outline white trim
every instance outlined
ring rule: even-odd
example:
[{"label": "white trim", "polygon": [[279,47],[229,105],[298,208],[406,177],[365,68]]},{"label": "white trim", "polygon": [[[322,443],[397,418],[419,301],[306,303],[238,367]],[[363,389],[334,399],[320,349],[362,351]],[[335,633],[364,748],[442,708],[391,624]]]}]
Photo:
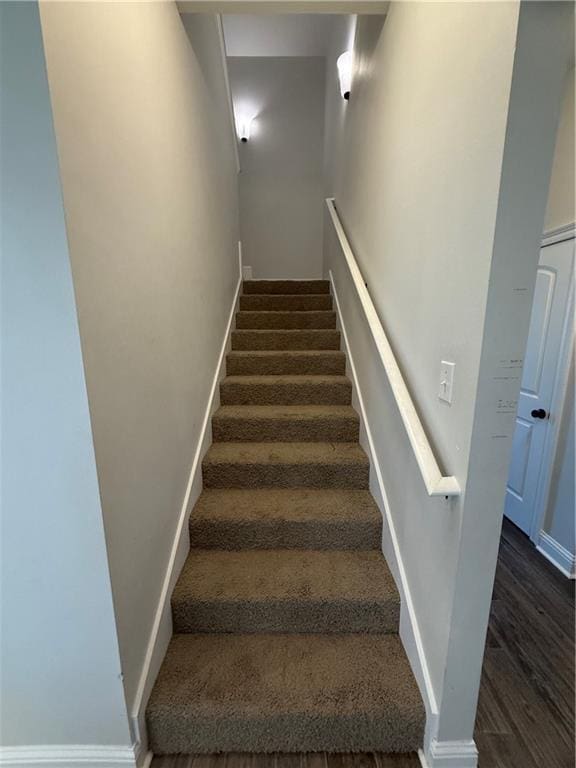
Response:
[{"label": "white trim", "polygon": [[157,607],[135,698],[131,710],[131,719],[134,737],[138,743],[146,747],[145,707],[172,635],[172,623],[170,597],[175,583],[189,551],[188,524],[189,513],[201,493],[202,487],[201,465],[203,457],[211,441],[211,417],[219,402],[219,383],[223,375],[226,353],[229,347],[232,327],[238,304],[242,283],[242,276],[240,271],[210,391],[185,493]]},{"label": "white trim", "polygon": [[576,223],[571,223],[555,228],[544,233],[541,242],[541,247],[545,247],[556,243],[575,238],[576,236]]},{"label": "white trim", "polygon": [[238,147],[238,141],[237,137],[232,95],[227,66],[227,55],[225,37],[223,27],[222,15],[219,13],[216,15],[220,54],[223,67],[228,109],[231,127],[237,174],[241,169]]},{"label": "white trim", "polygon": [[[529,535],[534,544],[538,545],[540,533],[542,529],[550,495],[553,467],[559,441],[562,413],[568,389],[570,363],[576,334],[575,297],[574,272],[575,266],[573,252],[569,278],[569,287],[559,351],[549,409],[552,415],[546,424],[546,433],[542,450],[539,474]],[[574,238],[574,226],[570,227],[555,231],[542,240],[542,247]],[[572,231],[572,237],[556,239],[558,233]]]},{"label": "white trim", "polygon": [[444,476],[440,469],[393,352],[368,291],[337,212],[333,198],[326,198],[326,204],[344,257],[385,372],[396,401],[397,406],[421,473],[428,495],[433,496],[460,496],[462,491],[455,476]]},{"label": "white trim", "polygon": [[572,579],[576,579],[576,555],[572,553],[564,547],[546,532],[542,530],[539,534],[536,547],[541,554],[568,578]]},{"label": "white trim", "polygon": [[76,745],[34,745],[34,746],[0,747],[0,765],[4,768],[15,768],[22,766],[29,768],[44,768],[48,767],[61,768],[136,768],[136,748],[125,746]]},{"label": "white trim", "polygon": [[136,764],[137,768],[149,768],[152,762],[153,757],[153,753],[145,748],[143,744],[138,741],[135,747]]},{"label": "white trim", "polygon": [[411,595],[395,528],[373,439],[369,420],[366,411],[347,331],[342,314],[334,277],[330,269],[329,274],[339,327],[341,331],[353,386],[353,404],[359,412],[362,429],[360,441],[369,456],[371,469],[370,476],[370,490],[380,508],[383,518],[383,552],[395,580],[401,600],[400,634],[407,656],[416,679],[425,705],[427,715],[426,734],[434,733],[439,712],[420,633],[418,622]]},{"label": "white trim", "polygon": [[422,768],[476,768],[478,764],[478,752],[474,740],[466,741],[442,741],[432,740],[429,749],[426,754],[421,750],[419,750],[419,757]]}]

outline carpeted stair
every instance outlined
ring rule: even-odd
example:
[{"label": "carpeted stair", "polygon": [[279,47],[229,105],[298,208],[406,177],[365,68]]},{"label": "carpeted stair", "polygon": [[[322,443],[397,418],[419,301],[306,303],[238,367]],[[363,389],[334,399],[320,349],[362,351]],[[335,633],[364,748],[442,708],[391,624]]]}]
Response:
[{"label": "carpeted stair", "polygon": [[423,742],[424,709],[398,634],[400,603],[396,587],[381,552],[381,516],[368,489],[369,461],[359,443],[359,417],[351,406],[351,384],[347,377],[327,281],[310,281],[245,281],[225,377],[221,385],[221,405],[212,419],[213,443],[202,462],[204,489],[190,517],[191,551],[172,595],[174,634],[147,707],[149,746],[157,754],[236,752],[374,751],[411,753]]}]

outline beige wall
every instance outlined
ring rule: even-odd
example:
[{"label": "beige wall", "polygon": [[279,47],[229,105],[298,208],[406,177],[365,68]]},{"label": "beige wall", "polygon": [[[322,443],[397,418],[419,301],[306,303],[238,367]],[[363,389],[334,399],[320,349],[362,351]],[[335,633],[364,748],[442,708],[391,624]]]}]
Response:
[{"label": "beige wall", "polygon": [[[446,474],[455,474],[465,493],[455,502],[428,498],[382,369],[378,369],[347,273],[332,238],[327,237],[325,268],[333,270],[349,322],[348,330],[399,547],[416,617],[432,692],[440,714],[428,721],[428,740],[455,741],[472,738],[478,684],[503,505],[507,466],[515,416],[497,405],[518,398],[518,381],[501,373],[506,360],[521,359],[525,345],[562,85],[570,45],[562,32],[570,28],[569,5],[538,3],[422,3],[392,3],[386,20],[359,16],[355,42],[355,76],[340,135],[332,139],[341,156],[327,160],[327,187],[333,187],[340,216],[431,443]],[[437,399],[441,359],[456,363],[454,398],[451,407]],[[333,87],[327,99],[340,99]],[[342,104],[326,108],[342,112]]]},{"label": "beige wall", "polygon": [[553,167],[549,190],[549,194],[544,231],[550,231],[565,225],[574,223],[576,218],[575,209],[575,89],[575,70],[573,66],[568,73],[566,79],[561,115],[556,142]]},{"label": "beige wall", "polygon": [[[359,17],[355,43],[356,72],[344,127],[343,151],[335,173],[336,202],[358,262],[427,431],[445,468],[465,484],[485,305],[506,123],[517,18],[516,4],[462,4],[409,3],[393,5],[386,19]],[[389,478],[389,493],[397,505],[404,496],[414,520],[402,525],[401,541],[424,635],[434,687],[441,694],[458,546],[460,513],[436,501],[431,512],[416,476],[411,489],[403,490],[407,478],[399,472]],[[437,398],[438,378],[442,358],[456,362],[456,391],[451,408]],[[431,569],[421,561],[423,540],[429,553],[438,553],[438,563]],[[470,142],[469,125],[474,125],[474,142]]]},{"label": "beige wall", "polygon": [[[42,4],[41,15],[60,159],[68,231],[118,631],[127,700],[132,707],[150,633],[238,275],[236,171],[231,129],[218,95],[223,72],[219,59],[198,57],[191,46],[174,3],[47,3]],[[198,19],[207,49],[218,46],[215,18]]]},{"label": "beige wall", "polygon": [[254,278],[319,278],[322,272],[323,146],[324,116],[325,64],[322,57],[229,57],[228,62],[235,111],[240,114],[245,111],[256,114],[251,141],[240,145],[241,172],[239,176],[241,233],[244,263],[253,267]]},{"label": "beige wall", "polygon": [[89,413],[64,216],[58,162],[37,2],[4,2],[0,4],[1,95],[1,185],[0,206],[2,262],[0,344],[2,352],[1,415],[0,585],[1,589],[0,694],[0,763],[15,765],[3,748],[23,747],[22,762],[31,766],[33,745],[45,756],[51,744],[64,762],[72,745],[99,745],[117,750],[129,766],[132,745],[123,688]]}]

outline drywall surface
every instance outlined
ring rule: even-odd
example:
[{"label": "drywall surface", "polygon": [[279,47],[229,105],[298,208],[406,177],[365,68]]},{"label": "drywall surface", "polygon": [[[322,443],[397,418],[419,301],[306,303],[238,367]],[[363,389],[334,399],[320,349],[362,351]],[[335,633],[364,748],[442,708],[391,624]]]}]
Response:
[{"label": "drywall surface", "polygon": [[526,347],[551,172],[565,77],[572,52],[571,35],[574,22],[574,7],[568,3],[521,2],[491,265],[473,426],[451,630],[444,685],[448,693],[439,724],[439,739],[452,740],[458,732],[472,731],[474,722],[470,712],[460,704],[479,684],[484,643],[483,629],[487,626],[492,586],[486,574],[495,570],[512,440],[516,427],[516,409],[520,388],[520,366]]},{"label": "drywall surface", "polygon": [[228,58],[229,73],[236,116],[247,114],[254,116],[252,135],[248,143],[240,145],[240,221],[244,263],[253,267],[254,278],[318,278],[322,273],[323,159],[324,88],[325,69],[324,59],[319,57],[255,58]]},{"label": "drywall surface", "polygon": [[1,711],[0,742],[3,746],[58,745],[102,745],[131,747],[121,673],[88,407],[64,219],[57,158],[37,3],[0,3],[2,94],[1,102],[2,228],[2,380],[1,605]]},{"label": "drywall surface", "polygon": [[326,59],[325,133],[324,144],[324,187],[325,197],[331,197],[335,196],[336,180],[336,174],[341,165],[340,160],[343,150],[344,133],[343,129],[345,117],[350,103],[341,97],[337,66],[337,59],[342,53],[353,50],[357,20],[357,16],[339,16],[334,19],[332,37]]},{"label": "drywall surface", "polygon": [[232,57],[253,56],[267,56],[271,57],[288,56],[323,56],[327,54],[335,22],[340,17],[327,14],[284,14],[275,13],[266,15],[244,14],[223,16],[223,24],[227,54]]},{"label": "drywall surface", "polygon": [[571,68],[566,77],[562,109],[556,142],[552,174],[550,181],[548,203],[545,222],[545,231],[550,231],[562,226],[574,223],[576,219],[575,204],[575,69]]},{"label": "drywall surface", "polygon": [[576,511],[575,492],[575,470],[576,464],[575,447],[574,378],[574,353],[573,351],[569,372],[566,396],[564,401],[560,419],[560,431],[550,485],[550,495],[543,528],[551,537],[572,554],[576,553],[575,532],[575,516]]},{"label": "drywall surface", "polygon": [[238,223],[236,173],[231,127],[218,94],[225,93],[223,63],[211,53],[219,47],[215,17],[187,19],[187,27],[204,40],[201,53],[194,52],[174,3],[46,3],[40,8],[59,151],[74,280],[127,701],[131,710],[154,618],[238,276]]},{"label": "drywall surface", "polygon": [[[355,328],[357,368],[408,585],[412,597],[433,696],[439,708],[439,719],[428,733],[430,759],[434,758],[433,740],[467,742],[472,736],[485,631],[498,543],[515,408],[498,407],[517,398],[519,379],[501,376],[503,361],[521,359],[525,344],[563,79],[569,47],[561,30],[570,26],[563,4],[525,4],[551,18],[529,20],[521,35],[528,38],[539,23],[549,30],[533,57],[532,65],[524,57],[518,66],[534,80],[531,105],[525,98],[525,79],[512,77],[519,46],[520,3],[392,3],[386,19],[359,17],[355,41],[355,74],[340,137],[333,140],[342,149],[332,173],[337,208],[370,293],[393,348],[429,438],[445,473],[456,475],[465,493],[456,502],[428,498],[383,373],[378,374],[371,357],[375,353],[359,313],[348,310]],[[438,399],[441,360],[456,363],[454,398],[450,406]],[[338,291],[338,253],[327,236],[325,271],[334,268]],[[532,123],[520,138],[517,132],[522,119]],[[503,267],[506,248],[512,256],[507,274]],[[515,232],[497,224],[513,220]],[[510,326],[507,335],[499,330],[498,323]],[[519,191],[532,184],[534,189],[520,196]],[[503,171],[507,172],[503,199]]]},{"label": "drywall surface", "polygon": [[[340,166],[336,173],[336,204],[364,278],[424,424],[446,473],[455,474],[465,486],[469,445],[508,104],[518,8],[513,4],[444,4],[408,3],[392,6],[386,19],[358,17],[355,48],[355,74],[341,141]],[[385,481],[393,514],[398,515],[398,533],[425,642],[434,689],[441,695],[462,512],[460,504],[428,499],[402,428],[390,432],[389,414],[374,431],[384,453]],[[437,397],[441,359],[456,363],[454,402],[450,407]],[[423,541],[431,559],[423,557]]]}]

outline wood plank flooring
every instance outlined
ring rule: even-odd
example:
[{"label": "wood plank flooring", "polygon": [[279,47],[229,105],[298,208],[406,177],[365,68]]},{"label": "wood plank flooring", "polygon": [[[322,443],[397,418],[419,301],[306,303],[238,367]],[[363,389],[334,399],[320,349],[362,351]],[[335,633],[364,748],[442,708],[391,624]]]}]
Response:
[{"label": "wood plank flooring", "polygon": [[[480,753],[479,768],[575,768],[574,730],[574,625],[574,582],[566,579],[538,553],[526,537],[505,519],[503,529],[488,632],[479,701],[475,737]],[[151,768],[419,768],[420,764],[416,755],[389,755],[370,754],[328,755],[322,754],[235,754],[154,758]]]}]

